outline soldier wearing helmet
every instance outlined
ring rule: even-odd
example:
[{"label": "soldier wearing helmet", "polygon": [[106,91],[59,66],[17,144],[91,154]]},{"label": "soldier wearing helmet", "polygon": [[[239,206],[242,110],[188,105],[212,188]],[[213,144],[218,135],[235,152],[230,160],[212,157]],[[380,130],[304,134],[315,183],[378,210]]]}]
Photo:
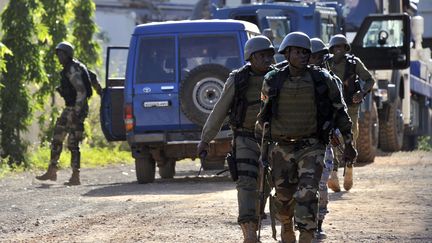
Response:
[{"label": "soldier wearing helmet", "polygon": [[318,200],[318,193],[319,183],[323,169],[326,146],[329,142],[329,134],[334,125],[338,127],[346,140],[344,156],[351,159],[357,155],[352,143],[351,122],[346,111],[341,92],[334,78],[324,69],[308,65],[311,52],[311,42],[309,36],[301,32],[292,32],[286,36],[282,42],[278,51],[285,56],[289,65],[270,71],[265,77],[261,93],[262,104],[256,125],[257,134],[261,133],[265,123],[269,123],[269,129],[265,132],[273,143],[269,152],[273,184],[276,190],[276,195],[271,198],[272,206],[277,209],[276,217],[281,223],[281,232],[282,242],[295,242],[296,238],[293,228],[293,216],[300,232],[299,242],[312,242],[317,228]]},{"label": "soldier wearing helmet", "polygon": [[228,116],[230,126],[233,131],[233,145],[232,152],[227,158],[231,175],[237,184],[239,213],[238,220],[243,232],[245,243],[253,243],[257,242],[257,219],[256,211],[257,193],[258,159],[260,154],[257,142],[254,136],[254,126],[260,106],[260,92],[264,75],[269,71],[270,65],[274,63],[274,48],[270,40],[264,36],[257,36],[250,39],[245,43],[244,52],[244,59],[250,62],[237,70],[235,70],[229,75],[220,98],[215,105],[206,122],[202,130],[201,141],[198,145],[197,150],[198,155],[206,154],[209,148],[209,144],[218,133],[226,117]]},{"label": "soldier wearing helmet", "polygon": [[[64,185],[80,185],[80,152],[79,143],[83,140],[84,125],[84,121],[88,113],[88,99],[92,93],[91,86],[90,76],[86,67],[81,63],[74,59],[74,47],[69,42],[63,41],[56,46],[56,54],[59,61],[63,68],[61,72],[61,79],[60,86],[56,89],[64,99],[66,106],[57,120],[55,125],[53,137],[51,143],[51,154],[50,163],[47,172],[40,176],[35,177],[39,180],[49,180],[56,181],[57,177],[58,163],[59,158],[62,151],[63,141],[68,134],[67,146],[71,153],[71,158],[72,176]],[[100,85],[98,91],[101,90]]]},{"label": "soldier wearing helmet", "polygon": [[[356,141],[358,136],[358,118],[360,105],[364,98],[373,88],[375,81],[373,77],[363,63],[359,58],[349,53],[351,48],[345,36],[341,34],[337,34],[330,39],[329,46],[329,51],[333,55],[328,61],[329,67],[332,72],[340,78],[343,84],[343,95],[348,108],[348,112],[353,124],[352,128],[354,145],[356,145]],[[335,157],[335,164],[328,185],[333,191],[338,192],[340,189],[337,171],[338,167],[338,161]],[[347,191],[351,189],[353,185],[353,167],[352,163],[348,163],[346,169],[343,186]],[[360,83],[361,79],[364,83],[361,87]]]}]

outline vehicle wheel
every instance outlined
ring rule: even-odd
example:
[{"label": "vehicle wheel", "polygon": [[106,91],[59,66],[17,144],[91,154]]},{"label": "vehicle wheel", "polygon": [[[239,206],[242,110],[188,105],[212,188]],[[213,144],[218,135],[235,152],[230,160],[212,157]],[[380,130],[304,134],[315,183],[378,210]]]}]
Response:
[{"label": "vehicle wheel", "polygon": [[206,64],[197,67],[192,70],[181,83],[180,98],[181,107],[184,114],[193,122],[201,126],[205,124],[207,118],[214,106],[221,96],[224,84],[230,72],[228,69],[221,65],[215,64]]},{"label": "vehicle wheel", "polygon": [[140,157],[135,159],[136,176],[139,184],[151,183],[154,182],[155,176],[155,162],[149,152],[146,156]]},{"label": "vehicle wheel", "polygon": [[174,177],[175,173],[175,168],[176,162],[174,159],[170,159],[166,161],[161,165],[158,165],[159,170],[159,174],[161,178],[166,179],[170,179]]},{"label": "vehicle wheel", "polygon": [[380,147],[383,151],[392,152],[399,151],[402,147],[404,132],[404,126],[402,110],[402,104],[401,100],[398,96],[394,102],[395,103],[389,104],[389,116],[387,121],[380,121],[379,126],[380,127],[379,132],[379,141]]},{"label": "vehicle wheel", "polygon": [[371,110],[364,113],[363,119],[359,119],[359,136],[357,140],[357,144],[356,144],[358,152],[357,163],[366,163],[373,162],[375,157],[378,145],[379,134],[379,130],[378,117],[377,110],[375,102],[372,102]]},{"label": "vehicle wheel", "polygon": [[204,161],[203,168],[205,170],[220,170],[224,169],[225,162],[225,158],[223,157],[219,157],[221,158],[209,158]]}]

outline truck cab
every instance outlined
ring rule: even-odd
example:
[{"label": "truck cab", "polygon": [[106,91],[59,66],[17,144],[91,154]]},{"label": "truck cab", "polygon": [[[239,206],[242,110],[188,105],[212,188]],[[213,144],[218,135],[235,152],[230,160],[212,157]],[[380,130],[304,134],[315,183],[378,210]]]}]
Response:
[{"label": "truck cab", "polygon": [[[212,13],[212,18],[217,19],[231,19],[248,21],[257,25],[264,34],[264,30],[271,30],[272,41],[277,49],[285,36],[289,33],[295,31],[301,31],[312,37],[320,37],[324,42],[328,42],[331,36],[339,33],[343,30],[339,28],[341,19],[338,16],[337,10],[333,6],[336,4],[319,4],[315,3],[311,4],[296,2],[271,2],[273,3],[251,4],[247,4],[234,7],[213,8]],[[275,57],[278,62],[284,60],[282,55],[278,54]]]},{"label": "truck cab", "polygon": [[[137,26],[132,34],[129,47],[108,47],[106,85],[102,101],[101,120],[104,134],[109,141],[119,141],[126,140],[129,144],[135,161],[138,183],[149,183],[155,179],[155,166],[159,166],[159,173],[162,178],[172,178],[175,173],[175,162],[185,158],[196,158],[196,146],[200,139],[201,129],[213,107],[221,95],[224,84],[230,72],[244,65],[243,48],[246,41],[251,37],[260,34],[257,26],[249,22],[233,20],[186,20],[144,24]],[[202,166],[206,169],[223,168],[226,154],[230,149],[230,130],[225,126],[211,144],[207,158]]]}]

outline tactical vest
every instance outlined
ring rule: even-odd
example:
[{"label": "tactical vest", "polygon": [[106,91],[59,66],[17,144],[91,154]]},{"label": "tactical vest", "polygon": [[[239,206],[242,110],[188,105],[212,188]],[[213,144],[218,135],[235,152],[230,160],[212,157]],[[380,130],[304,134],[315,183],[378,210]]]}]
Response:
[{"label": "tactical vest", "polygon": [[76,60],[72,60],[72,62],[66,67],[61,71],[60,94],[64,99],[65,101],[66,106],[73,106],[75,105],[77,93],[76,90],[71,83],[69,79],[66,75],[66,73],[72,66],[72,65],[80,70],[81,72],[82,79],[86,88],[86,90],[87,98],[91,97],[92,93],[92,87],[90,81],[89,75],[87,69],[83,64]]},{"label": "tactical vest", "polygon": [[[246,65],[237,71],[234,77],[234,99],[231,105],[229,116],[229,124],[233,129],[244,128],[248,129],[253,131],[256,119],[259,109],[260,100],[259,100],[263,77],[256,76],[254,77],[250,75],[250,65]],[[258,83],[259,87],[255,87],[252,85],[257,85]],[[257,81],[260,80],[261,82]]]},{"label": "tactical vest", "polygon": [[316,134],[317,129],[316,112],[314,85],[308,72],[306,75],[301,77],[288,77],[281,88],[278,99],[279,103],[279,108],[278,112],[284,115],[277,118],[279,119],[273,119],[271,125],[272,135],[274,138],[283,136],[296,139],[309,136],[312,134]]},{"label": "tactical vest", "polygon": [[345,64],[345,68],[343,78],[342,80],[343,84],[343,89],[344,99],[347,105],[351,105],[353,104],[352,100],[354,94],[361,90],[361,88],[356,70],[356,65],[357,63],[354,55],[346,54],[345,57],[346,59]]},{"label": "tactical vest", "polygon": [[[317,136],[320,141],[326,145],[329,141],[329,136],[330,132],[333,127],[333,107],[330,98],[328,97],[329,89],[326,83],[324,75],[318,67],[309,67],[308,69],[313,81],[314,96],[314,101],[316,109],[316,130],[315,134],[310,134]],[[284,83],[290,75],[288,66],[286,67],[276,73],[274,77],[270,79],[268,84],[270,87],[268,94],[268,102],[264,104],[257,119],[262,123],[266,121],[271,122],[272,119],[280,119],[279,112],[280,92]],[[272,139],[276,141],[277,138],[273,136],[273,131],[270,131]]]}]

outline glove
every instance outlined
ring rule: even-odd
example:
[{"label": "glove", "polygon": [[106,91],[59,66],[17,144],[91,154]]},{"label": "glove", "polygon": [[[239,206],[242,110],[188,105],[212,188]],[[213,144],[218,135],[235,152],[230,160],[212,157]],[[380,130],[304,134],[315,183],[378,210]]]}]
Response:
[{"label": "glove", "polygon": [[356,150],[351,142],[345,144],[345,148],[344,150],[343,157],[344,161],[346,161],[353,162],[357,155],[357,151]]},{"label": "glove", "polygon": [[200,141],[197,147],[197,153],[198,157],[206,157],[209,147],[209,144],[207,143],[208,142]]},{"label": "glove", "polygon": [[354,94],[352,99],[353,103],[358,104],[356,103],[361,103],[364,97],[364,93],[365,92],[359,91]]}]

